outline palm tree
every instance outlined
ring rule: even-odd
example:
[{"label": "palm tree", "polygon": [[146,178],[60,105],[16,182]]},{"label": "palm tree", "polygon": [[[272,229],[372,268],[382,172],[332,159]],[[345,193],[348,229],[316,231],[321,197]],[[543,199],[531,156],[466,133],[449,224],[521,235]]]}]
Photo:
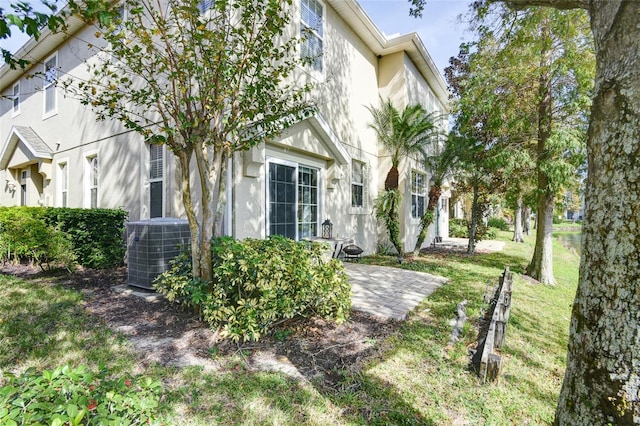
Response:
[{"label": "palm tree", "polygon": [[438,129],[435,123],[436,119],[433,113],[428,113],[421,104],[408,105],[400,112],[388,98],[385,102],[381,97],[381,105],[378,109],[372,106],[367,107],[372,115],[373,120],[369,125],[376,133],[378,140],[390,152],[392,164],[385,181],[385,190],[397,189],[399,177],[398,169],[401,158],[418,154],[426,155],[426,146],[432,142],[438,133]]},{"label": "palm tree", "polygon": [[438,133],[435,116],[427,112],[421,104],[408,105],[401,111],[396,108],[388,98],[385,102],[381,97],[379,108],[371,106],[367,107],[372,115],[372,121],[369,125],[376,133],[378,140],[390,154],[392,164],[385,180],[385,190],[379,197],[377,201],[377,216],[385,221],[391,242],[400,256],[404,253],[400,241],[399,218],[399,207],[401,198],[398,190],[399,182],[399,174],[398,167],[402,158],[419,154],[427,158],[426,148],[435,138]]}]

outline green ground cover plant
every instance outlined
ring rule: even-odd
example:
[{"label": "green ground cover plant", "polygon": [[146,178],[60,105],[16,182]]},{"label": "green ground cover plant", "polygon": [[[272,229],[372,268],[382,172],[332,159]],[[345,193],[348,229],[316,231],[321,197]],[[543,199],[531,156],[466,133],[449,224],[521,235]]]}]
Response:
[{"label": "green ground cover plant", "polygon": [[117,378],[108,377],[109,371],[103,368],[94,373],[85,366],[72,368],[66,365],[52,370],[45,370],[40,373],[31,368],[19,376],[5,375],[6,383],[0,390],[0,424],[8,426],[16,426],[20,424],[61,426],[66,425],[113,424],[124,425],[145,424],[153,420],[151,416],[158,404],[159,383],[149,378],[133,376],[127,374]]},{"label": "green ground cover plant", "polygon": [[[394,336],[376,341],[377,354],[354,366],[334,366],[344,379],[333,387],[324,386],[321,377],[300,381],[279,372],[257,372],[250,369],[246,358],[252,350],[251,344],[239,345],[236,352],[226,355],[211,351],[215,369],[168,367],[153,363],[144,365],[127,340],[105,327],[83,310],[83,294],[58,286],[65,276],[46,276],[31,280],[0,275],[0,371],[19,375],[32,366],[36,371],[53,370],[67,364],[73,369],[85,365],[96,373],[103,364],[115,381],[128,372],[162,383],[158,407],[152,413],[153,423],[199,425],[224,424],[343,425],[425,424],[448,425],[457,422],[475,425],[551,424],[564,371],[570,313],[577,282],[579,257],[554,241],[556,286],[544,286],[521,277],[532,252],[532,236],[521,244],[510,242],[511,233],[499,232],[497,237],[507,244],[502,252],[487,254],[429,254],[408,258],[399,266],[395,256],[365,257],[362,262],[399,267],[446,276],[451,280],[418,306]],[[504,360],[502,375],[496,383],[483,385],[468,368],[468,349],[475,343],[477,319],[488,280],[495,281],[506,265],[516,273],[511,314],[506,334],[506,344],[501,354]],[[469,319],[458,342],[450,346],[450,324],[456,304],[466,299]],[[0,378],[0,388],[7,383]]]}]

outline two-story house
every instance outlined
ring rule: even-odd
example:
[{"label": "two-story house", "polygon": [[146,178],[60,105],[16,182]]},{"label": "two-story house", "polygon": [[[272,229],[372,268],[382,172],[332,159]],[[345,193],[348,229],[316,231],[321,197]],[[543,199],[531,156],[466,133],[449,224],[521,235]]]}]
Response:
[{"label": "two-story house", "polygon": [[[224,232],[237,238],[282,234],[297,239],[319,235],[322,223],[328,218],[333,222],[333,236],[351,238],[368,253],[375,252],[386,238],[375,217],[374,202],[390,166],[390,159],[367,124],[372,120],[367,106],[378,105],[380,97],[391,98],[399,109],[410,103],[421,103],[428,110],[447,115],[447,88],[418,35],[414,33],[388,38],[379,30],[355,0],[297,0],[294,4],[295,26],[309,25],[308,20],[322,23],[313,33],[315,49],[321,49],[321,56],[305,71],[322,84],[322,98],[316,115],[289,128],[278,139],[264,142],[249,151],[235,154],[229,167]],[[92,110],[66,94],[55,82],[59,76],[81,76],[86,73],[87,43],[96,31],[71,17],[67,34],[55,34],[45,30],[39,40],[31,39],[15,54],[30,61],[31,67],[25,70],[11,70],[7,65],[0,69],[0,180],[0,205],[33,205],[96,208],[122,208],[128,211],[130,220],[183,216],[174,159],[164,147],[146,144],[138,134],[128,131],[115,121],[97,121]],[[417,237],[419,218],[426,204],[430,173],[418,159],[408,158],[401,162],[400,187],[402,193],[401,226],[405,250],[412,250]],[[448,226],[448,192],[444,189],[438,219],[424,244],[429,244],[436,234],[446,237]]]}]

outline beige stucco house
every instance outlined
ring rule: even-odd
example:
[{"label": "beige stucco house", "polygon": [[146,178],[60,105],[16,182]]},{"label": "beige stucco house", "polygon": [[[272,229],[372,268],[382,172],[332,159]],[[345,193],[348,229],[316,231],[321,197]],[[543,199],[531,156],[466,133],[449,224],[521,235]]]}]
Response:
[{"label": "beige stucco house", "polygon": [[[263,143],[250,151],[236,154],[230,165],[224,232],[239,238],[282,234],[298,239],[319,235],[322,221],[331,219],[334,236],[351,238],[368,253],[375,252],[385,240],[385,231],[379,228],[374,212],[374,202],[391,162],[369,127],[370,114],[366,107],[378,104],[380,97],[390,97],[399,108],[418,101],[429,110],[447,115],[447,88],[419,37],[415,33],[389,38],[383,35],[355,0],[296,0],[296,25],[311,15],[323,23],[313,34],[322,50],[322,56],[305,72],[323,84],[317,114],[287,130],[279,139]],[[4,65],[0,73],[0,205],[33,205],[93,208],[122,208],[128,211],[130,220],[182,216],[181,197],[178,192],[175,161],[163,147],[145,144],[141,137],[110,121],[97,122],[93,113],[51,82],[62,75],[81,78],[87,71],[84,62],[90,54],[87,44],[96,30],[71,19],[68,34],[44,33],[38,41],[32,39],[16,53],[33,64],[29,70],[12,70]],[[401,212],[402,237],[406,250],[412,250],[417,236],[419,216],[426,203],[430,174],[417,159],[407,158],[401,163],[400,186],[404,200]],[[429,245],[435,235],[448,236],[448,193],[446,186],[439,207],[438,223],[433,226],[425,243]]]}]

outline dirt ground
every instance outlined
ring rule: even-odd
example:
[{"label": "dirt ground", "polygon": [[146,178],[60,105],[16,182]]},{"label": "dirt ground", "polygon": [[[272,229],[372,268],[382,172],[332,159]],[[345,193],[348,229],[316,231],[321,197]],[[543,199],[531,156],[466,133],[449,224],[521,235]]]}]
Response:
[{"label": "dirt ground", "polygon": [[298,378],[312,380],[330,387],[338,383],[344,371],[356,368],[360,362],[374,355],[379,348],[378,342],[398,330],[400,322],[382,319],[354,311],[349,320],[339,326],[321,319],[296,320],[283,324],[270,335],[257,342],[237,343],[218,340],[217,335],[194,315],[168,303],[164,298],[153,293],[147,293],[145,298],[131,293],[126,285],[126,268],[121,268],[101,271],[82,269],[72,274],[64,272],[49,273],[24,265],[4,265],[2,273],[13,274],[26,279],[43,279],[81,292],[85,295],[87,312],[114,330],[126,335],[140,355],[142,365],[156,364],[179,366],[198,365],[207,370],[221,369],[220,359],[228,355],[239,354],[244,357],[248,367],[257,370],[277,370]]}]

